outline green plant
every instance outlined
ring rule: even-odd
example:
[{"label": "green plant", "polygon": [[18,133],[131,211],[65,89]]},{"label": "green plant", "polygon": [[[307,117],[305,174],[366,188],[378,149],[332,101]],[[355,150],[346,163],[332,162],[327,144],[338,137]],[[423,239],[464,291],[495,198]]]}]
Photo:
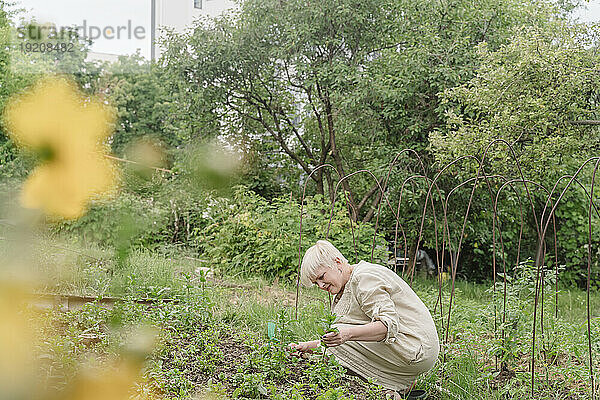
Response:
[{"label": "green plant", "polygon": [[298,360],[289,356],[288,343],[296,340],[296,337],[290,328],[290,320],[287,310],[281,309],[278,314],[275,323],[275,330],[273,338],[268,338],[267,344],[255,344],[255,348],[249,355],[244,368],[245,371],[258,371],[264,374],[267,379],[281,379],[290,374],[290,366],[296,364]]},{"label": "green plant", "polygon": [[[523,340],[531,330],[531,325],[527,322],[532,319],[532,311],[531,307],[536,293],[536,277],[538,273],[533,260],[529,259],[516,265],[512,276],[499,273],[499,278],[496,283],[496,292],[495,303],[491,304],[496,308],[498,323],[497,330],[498,340],[495,346],[490,349],[490,353],[500,358],[502,370],[508,369],[508,365],[521,360],[522,354],[527,352],[527,348],[523,346]],[[554,319],[554,302],[555,274],[546,265],[540,269],[540,276],[543,272],[543,277],[538,288],[538,296],[539,308],[537,312],[538,324],[541,317],[541,309],[545,310],[546,322]],[[503,296],[504,288],[504,278],[506,278],[506,310],[504,310],[504,300]],[[540,346],[547,346],[549,342],[543,341]],[[542,299],[542,289],[545,294]],[[503,321],[503,311],[506,315]],[[490,287],[488,293],[493,292]]]},{"label": "green plant", "polygon": [[325,334],[333,332],[337,333],[340,331],[335,327],[333,326],[337,319],[337,315],[333,313],[330,313],[320,319],[319,320],[318,331],[321,336],[325,335]]},{"label": "green plant", "polygon": [[288,388],[281,393],[277,393],[273,396],[273,400],[305,400],[306,398],[304,393],[306,390],[306,384],[301,382],[294,382],[292,386]]},{"label": "green plant", "polygon": [[347,400],[351,399],[347,396],[347,394],[343,389],[339,388],[331,388],[326,391],[326,392],[321,394],[317,396],[316,400]]},{"label": "green plant", "polygon": [[[337,317],[334,313],[330,313],[325,316],[319,320],[318,331],[321,337],[329,333],[339,333],[339,329],[333,325],[337,319]],[[322,340],[321,344],[325,347],[323,351],[323,361],[325,360],[326,354],[326,347]]]},{"label": "green plant", "polygon": [[[247,276],[260,275],[271,278],[276,276],[290,278],[294,276],[298,267],[298,231],[300,224],[300,205],[288,197],[277,198],[270,202],[241,186],[235,189],[233,199],[229,200],[223,199],[215,203],[207,218],[214,222],[202,229],[193,232],[195,242],[202,257],[212,260],[214,266],[226,274]],[[335,205],[329,238],[348,259],[370,258],[372,240],[374,233],[373,227],[368,223],[354,224],[357,246],[355,253],[349,219],[344,204],[340,201]],[[306,199],[302,229],[304,248],[325,236],[329,219],[329,207],[324,205],[321,197]],[[375,251],[375,261],[386,260],[385,246]],[[383,237],[377,236],[377,244],[384,243]]]},{"label": "green plant", "polygon": [[254,373],[250,374],[244,373],[238,373],[233,376],[233,382],[236,386],[236,388],[233,392],[233,398],[243,398],[256,399],[267,395],[268,391],[265,382],[265,375],[261,373]]},{"label": "green plant", "polygon": [[332,357],[321,358],[317,357],[313,357],[308,360],[305,372],[309,380],[309,383],[315,392],[319,392],[319,388],[327,388],[331,387],[345,375],[345,369]]}]

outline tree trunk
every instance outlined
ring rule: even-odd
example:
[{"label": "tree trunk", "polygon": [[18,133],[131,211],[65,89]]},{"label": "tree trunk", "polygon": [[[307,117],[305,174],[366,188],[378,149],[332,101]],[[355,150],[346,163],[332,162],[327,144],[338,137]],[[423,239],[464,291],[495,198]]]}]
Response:
[{"label": "tree trunk", "polygon": [[[339,172],[342,177],[346,176],[344,169],[342,159],[337,147],[336,142],[335,131],[331,104],[327,96],[324,101],[326,110],[327,125],[330,137],[329,136],[331,147],[331,155]],[[356,205],[348,180],[344,180],[342,183],[342,187],[347,194],[349,203],[350,203],[351,215],[352,220],[356,222],[358,218]]]},{"label": "tree trunk", "polygon": [[331,171],[329,170],[328,169],[325,173],[326,178],[327,180],[329,195],[330,202],[332,202],[334,201],[334,197],[335,184],[331,176]]},{"label": "tree trunk", "polygon": [[324,196],[324,190],[323,173],[323,169],[318,170],[313,176],[316,183],[316,193]]},{"label": "tree trunk", "polygon": [[412,277],[414,273],[417,259],[417,255],[418,247],[417,249],[418,238],[416,237],[412,242],[409,249],[408,254],[409,259],[406,274],[405,276],[409,276]]}]

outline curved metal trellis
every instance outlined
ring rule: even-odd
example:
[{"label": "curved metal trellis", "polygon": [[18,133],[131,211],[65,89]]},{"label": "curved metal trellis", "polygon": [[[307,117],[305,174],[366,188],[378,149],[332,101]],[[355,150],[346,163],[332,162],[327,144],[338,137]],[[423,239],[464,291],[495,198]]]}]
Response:
[{"label": "curved metal trellis", "polygon": [[[525,178],[513,147],[506,140],[498,139],[491,142],[486,148],[481,159],[473,156],[463,156],[452,161],[439,170],[433,178],[429,177],[422,161],[417,153],[410,149],[405,149],[395,155],[384,176],[379,180],[371,171],[363,169],[339,178],[331,199],[330,215],[325,238],[329,236],[338,189],[343,182],[358,174],[366,174],[375,181],[378,194],[374,236],[371,245],[371,262],[374,254],[376,236],[378,232],[382,203],[385,202],[395,223],[394,236],[394,261],[396,256],[399,229],[404,245],[404,260],[408,259],[408,242],[407,233],[401,222],[401,208],[405,186],[421,179],[427,184],[427,193],[422,203],[423,207],[419,228],[415,234],[416,242],[414,260],[423,239],[426,216],[432,212],[438,281],[438,296],[435,307],[440,304],[440,318],[448,317],[441,325],[444,345],[448,344],[455,290],[455,284],[461,249],[475,194],[480,182],[484,182],[490,199],[492,217],[492,262],[491,271],[493,280],[492,299],[494,303],[494,338],[497,334],[496,285],[498,244],[501,257],[503,277],[503,299],[500,337],[504,343],[507,306],[507,252],[503,237],[504,226],[500,218],[498,208],[501,194],[506,188],[510,188],[518,204],[519,214],[519,229],[515,265],[520,263],[525,220],[525,210],[522,197],[526,197],[534,223],[537,240],[535,260],[535,286],[533,304],[533,316],[531,344],[531,394],[535,391],[536,333],[539,301],[544,305],[544,262],[546,255],[546,234],[551,222],[553,243],[555,271],[554,318],[558,318],[558,244],[555,211],[568,190],[574,182],[584,193],[589,202],[588,209],[587,300],[586,305],[589,372],[592,400],[595,395],[591,331],[590,293],[592,241],[592,212],[600,219],[600,208],[594,202],[595,177],[600,164],[600,157],[592,157],[582,164],[574,175],[565,175],[558,179],[553,188],[549,190],[540,184]],[[398,206],[394,209],[389,201],[390,178],[399,159],[404,154],[414,155],[420,167],[420,174],[412,174],[402,181],[399,191]],[[498,145],[505,146],[514,166],[518,172],[518,178],[509,178],[499,174],[488,175],[484,169],[489,150]],[[453,242],[448,216],[451,195],[467,185],[472,185],[458,234]],[[451,169],[468,160],[474,161],[478,168],[476,174],[451,188],[445,196],[438,184],[441,177]],[[447,310],[444,314],[441,275],[446,251],[449,255],[451,284]],[[308,178],[302,193],[300,222],[299,257],[297,276],[296,313],[297,319],[302,248],[302,219]],[[595,161],[589,193],[578,177],[586,165]],[[545,204],[539,218],[530,188],[535,188],[546,196]],[[355,253],[358,258],[356,239],[353,224],[353,211],[346,195],[346,199]],[[540,311],[540,332],[544,343],[544,306]],[[414,268],[405,271],[406,261],[402,273],[412,283]],[[568,183],[554,200],[560,182],[568,179]],[[315,168],[309,176],[326,167],[336,169],[332,165],[326,164]],[[500,178],[499,188],[495,191],[491,182]],[[442,222],[441,239],[438,235],[438,221]],[[517,185],[524,189],[525,196],[520,195]],[[436,209],[435,204],[438,200],[441,206]]]}]

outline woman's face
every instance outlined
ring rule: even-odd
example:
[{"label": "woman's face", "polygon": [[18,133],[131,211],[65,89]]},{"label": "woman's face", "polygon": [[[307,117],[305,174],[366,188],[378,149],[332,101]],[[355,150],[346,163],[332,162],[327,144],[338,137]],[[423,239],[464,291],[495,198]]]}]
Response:
[{"label": "woman's face", "polygon": [[344,265],[336,260],[333,266],[323,266],[316,270],[316,279],[314,282],[321,289],[333,294],[337,294],[343,289],[349,278],[349,274],[344,273],[345,270]]}]

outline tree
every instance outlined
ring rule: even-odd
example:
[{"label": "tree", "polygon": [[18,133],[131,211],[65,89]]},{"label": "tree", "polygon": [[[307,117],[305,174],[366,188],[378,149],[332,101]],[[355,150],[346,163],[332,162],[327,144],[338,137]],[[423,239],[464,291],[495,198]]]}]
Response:
[{"label": "tree", "polygon": [[[471,2],[458,0],[446,2],[428,2],[396,1],[396,15],[392,35],[395,39],[392,45],[377,52],[377,56],[369,64],[360,80],[344,105],[347,130],[369,132],[368,138],[377,140],[382,146],[369,146],[365,139],[359,146],[347,146],[354,149],[364,148],[365,151],[355,156],[354,170],[367,167],[382,174],[384,165],[366,161],[373,155],[388,162],[401,149],[409,148],[417,151],[423,160],[430,175],[437,166],[430,152],[429,133],[445,126],[447,117],[441,104],[440,93],[468,81],[474,74],[481,60],[477,57],[477,44],[484,43],[492,50],[507,42],[516,30],[525,25],[545,27],[559,11],[550,1],[510,1],[506,2],[490,1],[479,2],[475,8]],[[412,171],[402,172],[402,167],[397,168],[388,185],[397,193],[404,179],[409,175],[421,172],[412,156],[404,165],[415,165]],[[404,215],[419,225],[421,209],[416,208],[415,213],[405,209]],[[381,198],[381,193],[376,191],[374,200],[365,217],[370,217]]]},{"label": "tree", "polygon": [[[442,97],[443,109],[447,116],[447,125],[431,135],[432,149],[441,165],[462,155],[475,155],[481,158],[489,143],[495,139],[502,139],[513,145],[525,178],[540,183],[550,190],[561,176],[571,174],[589,157],[597,155],[600,143],[596,127],[580,124],[581,120],[595,120],[599,118],[597,105],[600,100],[600,77],[597,72],[599,43],[596,29],[563,21],[558,21],[545,29],[530,27],[519,30],[511,41],[493,52],[483,43],[479,48],[480,66],[475,77],[465,84],[445,91]],[[587,254],[583,250],[587,240],[587,198],[583,191],[575,185],[563,200],[557,211],[559,262],[572,267],[584,266]],[[520,179],[520,174],[505,145],[501,144],[491,148],[486,157],[486,174],[501,174],[511,179]],[[524,237],[532,238],[527,245],[532,255],[536,245],[536,221],[530,210],[522,185],[517,185],[523,198],[528,229]],[[472,223],[481,227],[475,236],[490,244],[492,238],[481,229],[491,225],[491,213],[485,215],[474,213]],[[538,220],[545,205],[547,193],[530,185]],[[519,217],[515,198],[504,204],[501,211],[509,218]],[[463,167],[459,173],[461,178],[475,175],[477,166]],[[578,177],[583,182],[589,182],[591,167]],[[550,225],[548,232],[548,249],[554,248]],[[553,197],[555,201],[568,181],[563,181]],[[592,241],[600,243],[600,236],[594,231]],[[513,234],[510,248],[516,248],[516,239]],[[486,209],[483,200],[476,208]],[[572,281],[582,281],[572,276]]]},{"label": "tree", "polygon": [[164,75],[156,65],[152,65],[146,61],[139,55],[129,56],[120,56],[117,62],[106,66],[105,72],[99,82],[99,90],[104,94],[116,111],[118,119],[111,143],[113,151],[118,155],[122,155],[126,147],[132,140],[147,136],[158,139],[168,146],[175,147],[181,145],[184,139],[189,138],[187,131],[178,127],[178,118],[183,114],[181,110],[177,110],[176,93],[170,92]]},{"label": "tree", "polygon": [[[527,3],[490,0],[475,8],[469,1],[458,0],[448,3],[431,2],[419,3],[397,0],[326,0],[316,4],[299,0],[249,0],[243,3],[239,13],[211,21],[201,21],[187,34],[170,34],[165,42],[164,65],[183,86],[202,126],[239,140],[240,136],[263,142],[270,148],[274,143],[292,164],[311,177],[317,194],[332,194],[336,178],[329,169],[316,169],[326,163],[332,163],[341,174],[367,167],[380,174],[400,147],[414,147],[426,155],[427,135],[432,129],[443,125],[444,115],[440,113],[437,93],[469,79],[476,67],[475,44],[486,41],[496,48],[509,37],[515,26],[549,19],[553,9],[548,2],[534,1]],[[357,218],[370,219],[379,200],[377,184],[369,177],[357,177],[342,184]]]},{"label": "tree", "polygon": [[[598,45],[596,32],[584,26],[558,22],[551,31],[525,27],[507,44],[493,52],[486,45],[479,46],[480,67],[475,77],[466,84],[445,91],[443,98],[443,107],[448,119],[447,126],[431,135],[433,149],[439,160],[444,162],[466,154],[481,155],[487,144],[497,138],[505,139],[514,146],[528,178],[547,183],[553,182],[570,168],[576,167],[600,146],[598,137],[593,127],[580,124],[576,121],[594,119],[598,117],[597,105],[600,100],[599,78],[595,69],[599,60],[596,50]],[[501,155],[506,149],[493,149],[490,161],[493,171],[515,175],[514,163],[506,163]]]},{"label": "tree", "polygon": [[[304,2],[249,1],[243,4],[239,21],[231,17],[215,21],[215,26],[199,25],[191,35],[174,35],[168,45],[165,61],[169,69],[183,78],[211,118],[206,123],[215,123],[220,120],[226,135],[237,134],[238,129],[244,129],[246,134],[254,134],[266,142],[272,141],[308,175],[318,167],[331,159],[342,176],[346,170],[337,144],[336,109],[336,96],[338,89],[351,83],[372,50],[381,46],[388,24],[379,24],[390,11],[386,2],[380,3],[375,7],[369,2],[358,2],[352,7],[348,2],[326,1],[320,7],[307,7]],[[312,175],[317,193],[324,194],[325,179],[331,188],[333,184],[332,171],[321,169]],[[357,205],[356,195],[346,181],[344,186],[353,204]]]},{"label": "tree", "polygon": [[[3,113],[5,104],[11,96],[25,89],[42,76],[48,74],[65,73],[71,76],[85,89],[89,92],[93,92],[96,88],[95,84],[101,72],[101,66],[85,60],[91,43],[79,37],[74,28],[66,28],[62,35],[57,35],[55,26],[51,24],[41,25],[33,21],[22,23],[19,27],[15,26],[15,22],[21,10],[14,9],[14,3],[0,1],[0,41],[2,45],[0,49],[0,113]],[[16,149],[6,131],[2,120],[0,126],[0,180],[23,177],[26,172],[28,159],[22,157],[18,157]],[[39,48],[40,44],[57,46],[64,45],[61,49],[66,51],[57,50],[40,52]]]}]

